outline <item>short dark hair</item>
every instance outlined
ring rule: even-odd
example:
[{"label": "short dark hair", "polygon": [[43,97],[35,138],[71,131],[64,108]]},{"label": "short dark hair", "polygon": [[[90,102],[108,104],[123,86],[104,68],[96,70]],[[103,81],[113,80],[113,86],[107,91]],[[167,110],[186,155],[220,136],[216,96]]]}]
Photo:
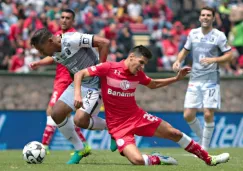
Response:
[{"label": "short dark hair", "polygon": [[43,29],[40,29],[36,31],[35,32],[31,38],[30,43],[30,44],[34,46],[39,45],[45,43],[48,39],[52,37],[52,33],[46,28],[41,28]]},{"label": "short dark hair", "polygon": [[149,59],[153,58],[152,57],[152,54],[150,50],[144,46],[142,45],[138,45],[140,46],[137,46],[131,49],[130,52],[130,53],[134,53],[136,57],[140,57],[143,56]]},{"label": "short dark hair", "polygon": [[75,12],[71,9],[63,9],[61,12],[71,13],[73,17],[74,20],[75,18]]},{"label": "short dark hair", "polygon": [[213,18],[215,15],[215,9],[211,7],[207,6],[203,7],[202,7],[200,11],[200,16],[203,9],[204,10],[208,10],[212,12]]}]

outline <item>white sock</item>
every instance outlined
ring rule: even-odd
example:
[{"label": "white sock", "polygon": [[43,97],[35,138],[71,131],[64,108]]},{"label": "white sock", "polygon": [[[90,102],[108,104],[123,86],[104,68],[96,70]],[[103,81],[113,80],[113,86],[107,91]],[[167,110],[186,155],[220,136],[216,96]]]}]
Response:
[{"label": "white sock", "polygon": [[188,123],[191,129],[195,134],[196,132],[196,134],[199,138],[201,141],[203,132],[201,125],[200,126],[200,122],[195,116],[195,119],[193,121],[189,122]]},{"label": "white sock", "polygon": [[75,149],[75,150],[79,150],[83,149],[83,144],[79,137],[78,136],[75,130],[74,124],[73,120],[69,118],[65,118],[65,119],[62,123],[58,124],[58,128],[59,130],[65,137],[66,138],[72,143]]},{"label": "white sock", "polygon": [[144,160],[145,165],[149,165],[149,159],[148,155],[144,154],[142,156]]},{"label": "white sock", "polygon": [[103,119],[97,116],[93,116],[90,118],[90,122],[88,128],[88,129],[93,130],[105,130],[107,128],[106,121]]},{"label": "white sock", "polygon": [[183,136],[177,143],[184,149],[189,145],[192,140],[190,137],[183,133]]},{"label": "white sock", "polygon": [[54,121],[51,116],[47,116],[47,120],[46,124],[52,126],[57,126],[55,122]]},{"label": "white sock", "polygon": [[214,129],[215,124],[214,122],[208,123],[205,122],[204,127],[202,139],[202,146],[206,151],[209,147],[209,143],[210,144]]}]

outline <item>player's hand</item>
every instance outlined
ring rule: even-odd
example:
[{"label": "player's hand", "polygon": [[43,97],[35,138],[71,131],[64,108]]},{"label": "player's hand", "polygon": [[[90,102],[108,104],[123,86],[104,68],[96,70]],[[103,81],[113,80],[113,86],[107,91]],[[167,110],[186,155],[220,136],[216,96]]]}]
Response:
[{"label": "player's hand", "polygon": [[76,109],[78,109],[82,107],[83,108],[84,108],[83,105],[82,97],[80,95],[76,95],[74,99],[74,105]]},{"label": "player's hand", "polygon": [[181,63],[179,61],[175,61],[172,67],[174,72],[178,72],[180,69]]},{"label": "player's hand", "polygon": [[29,64],[29,68],[32,70],[34,70],[38,69],[40,65],[39,66],[39,61],[35,61],[37,62],[33,62]]},{"label": "player's hand", "polygon": [[177,80],[180,80],[184,78],[185,76],[191,72],[191,67],[187,66],[185,67],[184,67],[181,69],[179,71],[176,77]]},{"label": "player's hand", "polygon": [[200,64],[204,66],[206,66],[216,62],[215,59],[216,58],[211,58],[205,57],[207,58],[203,58],[200,60]]}]

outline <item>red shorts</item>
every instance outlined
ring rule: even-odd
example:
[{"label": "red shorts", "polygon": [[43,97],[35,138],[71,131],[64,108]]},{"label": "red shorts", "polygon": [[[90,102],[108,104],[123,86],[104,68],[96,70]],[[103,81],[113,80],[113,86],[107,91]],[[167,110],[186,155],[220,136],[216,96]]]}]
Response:
[{"label": "red shorts", "polygon": [[59,80],[55,80],[54,83],[53,92],[49,102],[49,106],[52,106],[53,107],[56,102],[62,94],[66,89],[72,82],[73,81],[68,81],[64,80],[60,81]]},{"label": "red shorts", "polygon": [[138,118],[134,124],[134,122],[129,126],[125,128],[115,132],[112,134],[110,135],[115,139],[119,152],[121,153],[125,147],[129,144],[136,144],[134,135],[149,137],[155,136],[153,135],[162,121],[163,120],[159,118],[150,114],[146,113],[140,119]]}]

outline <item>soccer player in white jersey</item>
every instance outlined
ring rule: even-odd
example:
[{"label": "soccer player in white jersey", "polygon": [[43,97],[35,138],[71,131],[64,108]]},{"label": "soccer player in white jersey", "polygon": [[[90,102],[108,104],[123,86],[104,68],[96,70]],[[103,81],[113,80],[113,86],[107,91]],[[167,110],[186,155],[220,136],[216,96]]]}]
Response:
[{"label": "soccer player in white jersey", "polygon": [[[76,32],[68,32],[60,36],[53,35],[48,29],[44,28],[35,32],[31,39],[31,44],[41,53],[46,56],[52,56],[52,60],[62,64],[66,67],[72,75],[82,69],[95,65],[99,63],[99,58],[101,62],[105,62],[106,60],[109,49],[109,40],[95,35],[83,34]],[[81,88],[83,95],[84,107],[77,110],[74,108],[74,87],[72,82],[58,100],[53,107],[51,115],[52,118],[55,122],[60,132],[74,145],[75,151],[71,158],[67,164],[77,164],[83,158],[82,149],[84,148],[82,142],[79,137],[78,137],[72,120],[67,117],[68,114],[76,110],[74,120],[74,124],[82,128],[96,130],[102,130],[106,129],[106,124],[105,120],[97,116],[99,112],[101,103],[100,85],[100,81],[98,77],[92,77],[84,81]],[[97,47],[99,52],[99,57],[98,57],[96,50],[92,47]]]},{"label": "soccer player in white jersey", "polygon": [[[191,50],[193,61],[191,74],[185,98],[184,107],[184,117],[190,127],[196,134],[200,139],[199,143],[200,142],[203,148],[207,150],[209,147],[215,125],[214,120],[214,114],[215,110],[220,108],[220,99],[219,65],[220,63],[224,63],[230,61],[232,57],[231,47],[227,43],[227,39],[224,33],[212,27],[215,19],[215,12],[213,8],[207,7],[203,7],[200,12],[199,20],[201,24],[201,27],[194,29],[192,29],[188,36],[187,41],[183,48],[178,55],[176,62],[173,65],[173,70],[177,71],[181,68],[181,63]],[[205,121],[204,125],[204,129],[200,126],[200,122],[196,117],[196,113],[199,108],[203,108]]]}]

